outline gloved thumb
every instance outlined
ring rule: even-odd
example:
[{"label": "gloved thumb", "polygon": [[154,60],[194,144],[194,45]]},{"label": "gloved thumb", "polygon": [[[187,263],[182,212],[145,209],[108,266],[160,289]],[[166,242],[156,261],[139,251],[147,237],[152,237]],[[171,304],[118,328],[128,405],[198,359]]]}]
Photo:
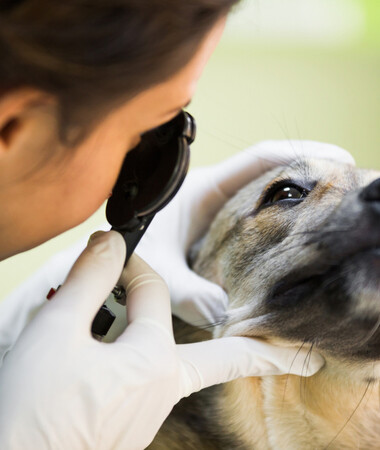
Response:
[{"label": "gloved thumb", "polygon": [[181,268],[181,277],[180,282],[170,284],[173,286],[172,299],[172,309],[173,313],[184,321],[198,327],[218,323],[223,319],[228,303],[228,296],[222,288],[200,276],[185,266],[183,270]]},{"label": "gloved thumb", "polygon": [[123,269],[126,253],[126,246],[123,237],[118,233],[114,231],[108,232],[97,232],[92,235],[87,246],[76,261],[69,273],[66,280],[52,300],[51,308],[58,308],[70,311],[72,315],[75,315],[76,321],[83,330],[87,332],[89,325],[102,304],[106,299],[116,284],[120,276]]},{"label": "gloved thumb", "polygon": [[181,357],[184,383],[184,392],[183,396],[187,396],[194,392],[212,385],[227,382],[241,377],[275,375],[290,373],[305,377],[315,374],[324,364],[324,359],[317,353],[304,348],[284,347],[275,346],[257,339],[238,337],[228,337],[192,344],[185,344],[177,346]]}]

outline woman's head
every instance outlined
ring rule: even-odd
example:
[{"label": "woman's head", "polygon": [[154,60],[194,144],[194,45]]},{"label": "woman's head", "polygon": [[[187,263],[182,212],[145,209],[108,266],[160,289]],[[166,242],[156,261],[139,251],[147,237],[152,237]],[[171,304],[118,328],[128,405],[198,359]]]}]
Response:
[{"label": "woman's head", "polygon": [[14,87],[31,86],[54,95],[59,101],[62,129],[68,128],[72,124],[77,128],[79,122],[84,126],[101,115],[108,108],[126,101],[147,88],[161,82],[180,70],[191,59],[205,36],[212,27],[238,0],[193,0],[189,1],[167,0],[71,0],[60,2],[49,0],[10,0],[0,5],[0,91]]},{"label": "woman's head", "polygon": [[183,2],[176,0],[90,0],[74,0],[56,3],[49,0],[15,0],[0,6],[0,177],[1,181],[0,204],[2,215],[0,222],[0,259],[34,246],[80,223],[99,207],[111,191],[126,152],[137,143],[142,133],[171,119],[192,97],[197,81],[223,30],[225,14],[237,0],[195,0]]}]

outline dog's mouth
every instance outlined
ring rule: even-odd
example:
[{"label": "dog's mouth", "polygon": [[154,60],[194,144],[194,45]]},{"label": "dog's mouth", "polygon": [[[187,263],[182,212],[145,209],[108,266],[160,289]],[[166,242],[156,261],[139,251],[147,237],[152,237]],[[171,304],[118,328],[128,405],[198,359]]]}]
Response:
[{"label": "dog's mouth", "polygon": [[380,246],[378,246],[354,252],[334,261],[327,261],[323,258],[308,266],[293,271],[277,282],[271,290],[268,296],[268,301],[273,304],[288,306],[296,301],[301,297],[315,290],[323,287],[326,280],[331,279],[343,263],[348,261],[354,257],[360,256],[371,259],[371,270],[376,271],[380,275]]}]

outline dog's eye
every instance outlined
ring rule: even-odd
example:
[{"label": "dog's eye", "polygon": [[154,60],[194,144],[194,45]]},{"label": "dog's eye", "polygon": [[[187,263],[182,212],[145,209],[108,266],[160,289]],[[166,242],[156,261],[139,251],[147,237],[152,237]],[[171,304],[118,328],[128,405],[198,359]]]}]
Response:
[{"label": "dog's eye", "polygon": [[300,181],[289,179],[283,179],[275,182],[268,188],[263,193],[258,206],[254,212],[258,212],[262,209],[276,205],[287,207],[292,207],[299,204],[307,197],[317,184],[315,181],[306,181],[304,180]]},{"label": "dog's eye", "polygon": [[307,197],[308,191],[303,188],[295,186],[282,186],[270,194],[270,195],[267,199],[266,203],[271,204],[283,201],[290,200],[298,200]]}]

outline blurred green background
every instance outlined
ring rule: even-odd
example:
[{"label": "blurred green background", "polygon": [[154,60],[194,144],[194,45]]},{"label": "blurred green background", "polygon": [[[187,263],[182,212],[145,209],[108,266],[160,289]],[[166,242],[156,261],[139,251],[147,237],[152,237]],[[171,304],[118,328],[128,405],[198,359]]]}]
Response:
[{"label": "blurred green background", "polygon": [[[333,143],[348,149],[355,157],[359,166],[380,169],[380,0],[245,0],[230,18],[224,37],[208,66],[200,82],[196,96],[188,109],[196,117],[198,124],[198,137],[192,148],[192,166],[212,164],[258,141],[266,139],[308,139]],[[52,255],[94,231],[104,220],[104,206],[86,222],[37,248],[9,259],[0,264],[0,300]]]}]

